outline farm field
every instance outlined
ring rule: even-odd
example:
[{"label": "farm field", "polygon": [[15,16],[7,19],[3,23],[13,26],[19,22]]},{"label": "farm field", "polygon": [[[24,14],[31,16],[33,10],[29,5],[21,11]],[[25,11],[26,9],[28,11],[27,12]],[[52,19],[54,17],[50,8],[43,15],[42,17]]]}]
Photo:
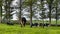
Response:
[{"label": "farm field", "polygon": [[32,27],[32,28],[28,25],[25,26],[27,27],[22,27],[21,29],[20,25],[15,25],[17,24],[13,25],[1,24],[0,25],[0,34],[60,34],[60,27],[56,27],[56,26],[54,27],[50,26],[52,27],[44,27],[46,28],[38,27]]},{"label": "farm field", "polygon": [[[60,0],[0,0],[0,34],[60,34]],[[25,27],[24,28],[24,26],[25,26]]]}]

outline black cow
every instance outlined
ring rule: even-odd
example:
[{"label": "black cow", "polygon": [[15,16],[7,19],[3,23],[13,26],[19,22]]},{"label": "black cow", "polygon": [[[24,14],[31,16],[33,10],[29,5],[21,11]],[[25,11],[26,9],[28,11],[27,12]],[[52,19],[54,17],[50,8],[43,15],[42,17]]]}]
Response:
[{"label": "black cow", "polygon": [[21,27],[24,26],[25,28],[26,21],[27,21],[25,17],[22,17],[21,23]]},{"label": "black cow", "polygon": [[44,23],[40,23],[39,26],[49,26],[49,24],[48,23],[42,24]]},{"label": "black cow", "polygon": [[31,27],[34,26],[36,26],[37,28],[38,24],[39,23],[32,23]]},{"label": "black cow", "polygon": [[40,23],[39,26],[43,26],[43,23]]},{"label": "black cow", "polygon": [[58,27],[60,27],[60,24],[57,24]]},{"label": "black cow", "polygon": [[7,22],[8,25],[13,25],[15,24],[11,22]]},{"label": "black cow", "polygon": [[47,26],[48,28],[49,24],[48,23],[44,23],[46,24],[43,24],[43,26]]},{"label": "black cow", "polygon": [[59,28],[60,24],[55,25],[57,24],[51,24],[51,26],[58,26]]}]

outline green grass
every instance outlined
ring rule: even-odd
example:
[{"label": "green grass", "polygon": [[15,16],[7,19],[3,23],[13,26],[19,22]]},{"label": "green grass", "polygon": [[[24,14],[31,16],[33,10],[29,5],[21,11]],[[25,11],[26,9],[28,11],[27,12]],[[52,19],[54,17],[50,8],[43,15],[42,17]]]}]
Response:
[{"label": "green grass", "polygon": [[21,29],[20,25],[12,25],[0,24],[0,34],[60,34],[60,27],[44,27],[46,28],[38,27],[33,27],[31,29],[29,25],[26,25],[26,27],[22,27]]}]

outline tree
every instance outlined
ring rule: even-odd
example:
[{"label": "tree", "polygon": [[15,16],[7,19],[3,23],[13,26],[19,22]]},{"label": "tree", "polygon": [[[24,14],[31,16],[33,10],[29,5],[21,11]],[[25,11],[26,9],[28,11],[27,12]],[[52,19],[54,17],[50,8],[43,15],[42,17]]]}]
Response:
[{"label": "tree", "polygon": [[0,21],[2,24],[2,4],[3,0],[0,0],[0,11],[1,9],[0,14]]},{"label": "tree", "polygon": [[53,4],[53,8],[52,6],[53,12],[55,12],[55,14],[51,13],[54,15],[56,16],[51,16],[56,19],[56,26],[57,26],[58,14],[58,6],[59,0],[55,0]]},{"label": "tree", "polygon": [[48,4],[49,10],[49,23],[51,26],[51,9],[52,11],[51,7],[52,9],[52,4],[54,0],[46,0]]},{"label": "tree", "polygon": [[26,0],[26,5],[30,7],[30,25],[32,28],[31,24],[32,26],[32,19],[33,13],[32,8],[33,4],[38,0]]},{"label": "tree", "polygon": [[21,10],[22,6],[22,0],[20,0],[20,9],[18,19],[19,17],[19,25],[21,22],[21,26],[22,28],[21,18],[21,14],[22,8]]},{"label": "tree", "polygon": [[5,5],[6,3],[5,7],[4,5],[6,13],[4,14],[5,16],[4,17],[6,20],[6,22],[10,22],[11,13],[12,13],[10,10],[10,5],[13,0],[5,0]]},{"label": "tree", "polygon": [[[44,17],[43,19],[44,15],[44,5],[43,7],[44,3],[43,5],[43,0],[41,0],[41,7],[40,8],[42,12],[40,15],[42,17],[43,25],[44,23]],[[44,24],[43,27],[44,29]]]},{"label": "tree", "polygon": [[56,27],[57,25],[58,15],[58,11],[57,7],[58,9],[58,4],[59,0],[55,0],[55,4],[56,14]]}]

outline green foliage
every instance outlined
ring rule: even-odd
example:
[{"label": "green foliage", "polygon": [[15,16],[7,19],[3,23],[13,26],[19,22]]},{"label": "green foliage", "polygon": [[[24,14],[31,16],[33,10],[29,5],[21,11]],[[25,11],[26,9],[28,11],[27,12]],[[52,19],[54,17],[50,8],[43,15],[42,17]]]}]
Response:
[{"label": "green foliage", "polygon": [[4,0],[0,0],[0,6],[2,6],[2,1]]},{"label": "green foliage", "polygon": [[46,0],[48,4],[52,4],[54,0]]},{"label": "green foliage", "polygon": [[27,6],[33,5],[37,0],[25,0],[23,4]]}]

